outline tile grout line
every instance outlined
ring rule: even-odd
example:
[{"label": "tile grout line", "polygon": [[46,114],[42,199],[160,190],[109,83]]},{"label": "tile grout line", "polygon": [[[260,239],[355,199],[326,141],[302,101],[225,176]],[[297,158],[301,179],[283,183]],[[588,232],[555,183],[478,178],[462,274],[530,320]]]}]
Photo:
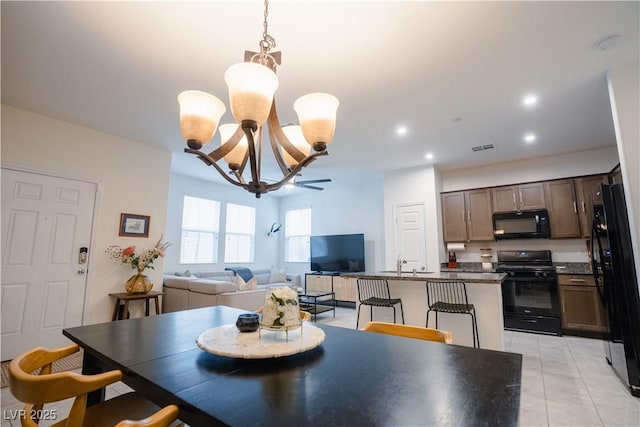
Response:
[{"label": "tile grout line", "polygon": [[580,367],[575,358],[573,349],[567,341],[567,346],[571,355],[571,359],[576,367],[580,375],[580,377],[585,386],[585,388],[588,394],[592,404],[598,416],[598,418],[602,426],[605,426],[604,420],[603,420],[599,410],[598,411],[598,406],[594,400],[590,390],[587,386],[584,377],[583,373]]},{"label": "tile grout line", "polygon": [[540,351],[540,345],[539,336],[536,336],[537,349],[538,355],[538,362],[540,366],[541,379],[542,383],[542,388],[544,399],[545,408],[546,422],[547,427],[551,426],[549,414],[549,409],[547,403],[548,402],[547,397],[547,393],[544,376],[544,370],[542,362],[542,355]]}]

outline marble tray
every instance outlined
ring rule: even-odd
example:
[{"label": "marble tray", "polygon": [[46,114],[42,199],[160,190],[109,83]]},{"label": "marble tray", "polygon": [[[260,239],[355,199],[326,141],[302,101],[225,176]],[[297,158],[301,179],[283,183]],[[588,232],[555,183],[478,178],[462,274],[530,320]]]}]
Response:
[{"label": "marble tray", "polygon": [[265,329],[259,332],[239,332],[234,324],[226,325],[206,330],[196,339],[196,344],[203,350],[216,355],[234,358],[251,359],[261,359],[282,357],[304,352],[319,346],[325,340],[325,334],[323,330],[305,322],[301,328],[288,331],[288,340],[286,331],[276,331]]}]

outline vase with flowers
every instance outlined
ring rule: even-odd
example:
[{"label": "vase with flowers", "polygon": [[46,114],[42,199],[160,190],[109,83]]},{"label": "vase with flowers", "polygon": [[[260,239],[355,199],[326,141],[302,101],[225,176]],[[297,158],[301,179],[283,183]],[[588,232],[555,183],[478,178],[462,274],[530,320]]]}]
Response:
[{"label": "vase with flowers", "polygon": [[151,248],[138,253],[135,245],[123,248],[118,245],[112,245],[107,248],[105,252],[109,255],[110,258],[132,268],[137,270],[137,273],[130,277],[125,284],[125,288],[128,293],[147,293],[152,289],[153,285],[143,273],[146,268],[154,269],[153,263],[156,259],[165,255],[165,251],[171,244],[163,241],[162,235],[155,246]]}]

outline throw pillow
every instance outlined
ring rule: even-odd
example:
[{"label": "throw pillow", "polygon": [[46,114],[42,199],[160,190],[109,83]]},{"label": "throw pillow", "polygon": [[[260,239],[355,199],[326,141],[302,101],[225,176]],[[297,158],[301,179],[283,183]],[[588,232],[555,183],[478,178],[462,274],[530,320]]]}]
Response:
[{"label": "throw pillow", "polygon": [[247,282],[240,276],[235,276],[235,282],[238,287],[239,292],[240,291],[253,290],[257,289],[257,279],[254,277]]},{"label": "throw pillow", "polygon": [[287,281],[286,274],[283,270],[271,269],[269,283],[274,283],[285,282]]}]

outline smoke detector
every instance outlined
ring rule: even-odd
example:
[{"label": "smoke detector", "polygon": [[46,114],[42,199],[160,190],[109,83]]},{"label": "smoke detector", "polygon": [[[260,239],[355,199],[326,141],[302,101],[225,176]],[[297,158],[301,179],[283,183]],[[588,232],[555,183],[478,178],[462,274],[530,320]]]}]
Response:
[{"label": "smoke detector", "polygon": [[613,47],[622,39],[622,35],[620,34],[611,34],[597,41],[596,46],[598,50],[603,51],[607,50]]}]

